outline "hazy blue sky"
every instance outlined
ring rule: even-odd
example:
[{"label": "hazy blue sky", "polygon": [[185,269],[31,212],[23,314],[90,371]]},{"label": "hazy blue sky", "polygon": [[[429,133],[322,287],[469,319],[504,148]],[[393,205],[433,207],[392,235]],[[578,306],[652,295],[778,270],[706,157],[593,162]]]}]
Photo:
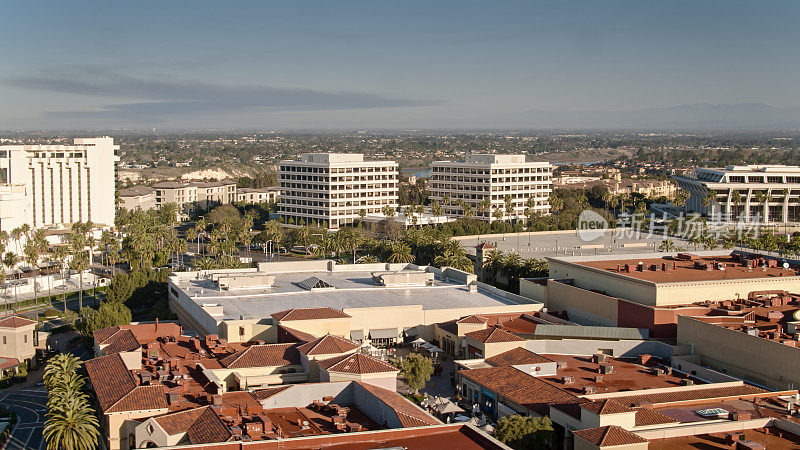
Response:
[{"label": "hazy blue sky", "polygon": [[505,2],[435,1],[371,2],[105,1],[3,1],[0,16],[0,129],[29,128],[143,128],[418,127],[502,126],[505,119],[527,111],[622,110],[701,103],[763,103],[782,108],[800,107],[800,26],[800,1],[533,1]]}]

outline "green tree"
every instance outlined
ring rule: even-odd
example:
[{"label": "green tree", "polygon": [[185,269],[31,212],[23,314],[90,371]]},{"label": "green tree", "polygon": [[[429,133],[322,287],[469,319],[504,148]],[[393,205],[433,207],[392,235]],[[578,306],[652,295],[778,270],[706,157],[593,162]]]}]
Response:
[{"label": "green tree", "polygon": [[72,254],[72,258],[69,264],[71,269],[77,272],[79,276],[79,309],[83,307],[83,272],[88,269],[89,262],[89,258],[86,247],[90,244],[87,236],[92,227],[92,222],[77,222],[72,225],[72,230],[68,237]]},{"label": "green tree", "polygon": [[[3,256],[3,265],[11,270],[14,275],[15,280],[19,277],[17,277],[16,272],[13,272],[14,268],[22,259],[16,254],[14,252],[8,251]],[[18,293],[17,286],[16,282],[14,284],[14,310],[16,310],[18,299]]]},{"label": "green tree", "polygon": [[413,390],[415,394],[419,392],[419,389],[422,389],[430,379],[434,370],[433,363],[431,359],[417,353],[411,353],[400,361],[399,368],[404,376],[405,383]]},{"label": "green tree", "polygon": [[[64,277],[64,270],[66,261],[69,254],[69,249],[64,246],[56,246],[51,253],[51,256],[58,264],[59,269],[63,279]],[[63,294],[64,310],[65,314],[67,311],[67,299],[66,301],[67,294],[65,289]],[[66,285],[61,286],[66,288]]]},{"label": "green tree", "polygon": [[90,336],[96,331],[103,328],[120,325],[129,324],[132,319],[131,311],[124,304],[116,302],[103,302],[97,310],[90,308],[85,308],[80,311],[83,318],[83,331],[85,335]]},{"label": "green tree", "polygon": [[494,437],[505,444],[517,450],[531,450],[536,449],[549,448],[553,440],[554,430],[549,417],[524,417],[516,414],[503,417],[498,420],[494,433]]}]

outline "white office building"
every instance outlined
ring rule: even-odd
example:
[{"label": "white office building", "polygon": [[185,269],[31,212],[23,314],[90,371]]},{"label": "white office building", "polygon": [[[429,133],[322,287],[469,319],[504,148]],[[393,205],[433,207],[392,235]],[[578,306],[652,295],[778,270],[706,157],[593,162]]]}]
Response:
[{"label": "white office building", "polygon": [[284,223],[300,225],[305,224],[316,224],[326,226],[333,230],[353,223],[365,215],[382,213],[385,207],[397,208],[399,195],[398,186],[398,164],[393,161],[365,161],[362,154],[326,154],[302,154],[300,160],[284,160],[279,163],[279,173],[280,195],[278,201],[278,211]]},{"label": "white office building", "polygon": [[800,167],[781,165],[744,165],[721,168],[696,168],[694,173],[684,176],[674,176],[680,187],[691,193],[686,205],[688,211],[698,212],[718,220],[760,222],[800,222]]},{"label": "white office building", "polygon": [[[471,212],[473,217],[488,221],[496,220],[495,211],[499,210],[503,212],[503,220],[524,219],[530,200],[532,213],[548,214],[550,210],[549,197],[552,190],[552,165],[546,162],[526,162],[524,155],[506,155],[477,154],[466,156],[464,161],[435,161],[430,164],[429,193],[431,199],[440,202],[446,215],[465,216],[467,211]],[[507,198],[514,210],[509,215],[506,210]]]},{"label": "white office building", "polygon": [[90,221],[99,225],[114,225],[115,205],[116,164],[119,160],[117,153],[119,148],[110,137],[96,138],[80,138],[74,140],[74,145],[0,145],[0,230],[9,231],[26,223],[34,228],[51,227],[58,228],[68,226],[72,223]]}]

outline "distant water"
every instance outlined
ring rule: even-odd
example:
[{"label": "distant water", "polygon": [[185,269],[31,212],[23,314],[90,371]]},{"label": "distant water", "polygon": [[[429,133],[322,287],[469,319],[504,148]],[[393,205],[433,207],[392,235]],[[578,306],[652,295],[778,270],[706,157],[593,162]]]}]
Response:
[{"label": "distant water", "polygon": [[416,167],[418,168],[407,168],[401,169],[401,174],[408,176],[414,176],[419,178],[422,177],[427,178],[430,174],[430,169]]}]

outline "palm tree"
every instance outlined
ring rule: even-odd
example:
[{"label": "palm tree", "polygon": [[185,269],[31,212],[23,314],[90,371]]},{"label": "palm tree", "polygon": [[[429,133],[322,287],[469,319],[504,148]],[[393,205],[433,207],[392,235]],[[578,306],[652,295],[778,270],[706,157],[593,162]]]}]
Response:
[{"label": "palm tree", "polygon": [[54,389],[67,375],[77,371],[82,362],[79,359],[73,355],[68,353],[59,353],[49,360],[43,375],[43,379],[45,386],[49,389]]},{"label": "palm tree", "polygon": [[[65,263],[69,255],[69,249],[64,246],[56,246],[51,253],[52,258],[59,263],[59,270],[61,271],[62,279],[65,277],[63,272]],[[64,289],[64,297],[63,295],[64,303],[64,312],[68,311],[67,310],[67,301],[66,284],[62,285]]]},{"label": "palm tree", "polygon": [[505,195],[504,197],[505,213],[510,217],[514,214],[515,210],[514,205],[512,201],[512,199],[510,195]]},{"label": "palm tree", "polygon": [[[738,212],[738,210],[743,200],[742,197],[741,192],[737,189],[733,189],[730,195],[730,199],[732,203],[736,206]],[[738,215],[736,219],[737,224],[739,220],[739,216]]]},{"label": "palm tree", "polygon": [[499,250],[495,249],[490,251],[487,255],[485,260],[483,266],[488,269],[488,272],[491,273],[491,279],[495,279],[500,268],[504,265],[505,261],[505,256],[503,252]]},{"label": "palm tree", "polygon": [[89,262],[86,247],[90,244],[87,235],[91,228],[91,222],[77,222],[72,225],[72,230],[69,237],[72,258],[69,264],[71,269],[77,272],[79,276],[79,310],[83,308],[83,272],[88,268]]},{"label": "palm tree", "polygon": [[[13,252],[9,252],[4,253],[3,260],[3,265],[12,270],[13,271],[15,266],[21,261],[21,258]],[[15,312],[18,300],[18,296],[17,285],[16,281],[18,277],[15,272],[12,272],[13,276],[15,280],[14,287],[14,308]]]},{"label": "palm tree", "polygon": [[549,203],[552,211],[555,215],[563,209],[564,205],[563,199],[554,192],[552,192],[549,197]]},{"label": "palm tree", "polygon": [[404,243],[400,242],[392,242],[390,247],[391,251],[390,255],[387,259],[387,262],[392,263],[413,263],[415,259],[411,252],[410,247]]},{"label": "palm tree", "polygon": [[58,408],[53,408],[46,413],[47,418],[43,434],[48,443],[47,450],[89,450],[97,448],[99,435],[99,425],[98,420],[88,402],[85,398],[78,397],[65,400]]}]

